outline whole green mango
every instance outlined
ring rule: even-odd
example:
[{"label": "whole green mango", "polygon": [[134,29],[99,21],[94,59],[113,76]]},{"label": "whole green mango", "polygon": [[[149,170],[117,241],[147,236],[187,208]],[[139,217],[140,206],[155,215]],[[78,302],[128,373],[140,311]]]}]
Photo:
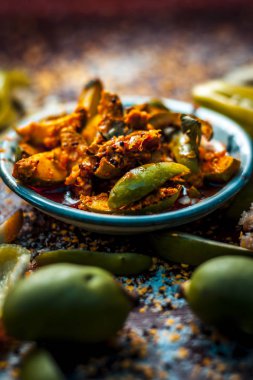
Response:
[{"label": "whole green mango", "polygon": [[56,340],[86,342],[97,342],[105,340],[115,334],[122,326],[129,312],[133,306],[133,302],[129,295],[122,289],[108,272],[99,268],[91,267],[83,267],[71,264],[56,264],[41,269],[26,278],[19,281],[8,294],[5,300],[3,308],[3,322],[7,333],[15,338],[27,340]]},{"label": "whole green mango", "polygon": [[185,297],[191,308],[202,321],[214,326],[225,332],[227,331],[251,335],[253,335],[253,295],[252,291],[253,283],[253,258],[237,256],[225,256],[212,259],[199,266],[193,274],[192,278],[184,284],[183,288]]}]

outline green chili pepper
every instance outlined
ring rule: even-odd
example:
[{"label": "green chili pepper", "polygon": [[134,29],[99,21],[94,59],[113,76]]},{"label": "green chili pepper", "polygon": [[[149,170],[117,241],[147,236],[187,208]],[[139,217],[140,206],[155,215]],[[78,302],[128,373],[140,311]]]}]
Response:
[{"label": "green chili pepper", "polygon": [[127,206],[140,199],[160,187],[171,178],[176,176],[189,174],[189,170],[186,166],[172,162],[159,162],[161,163],[148,164],[135,168],[126,173],[115,185],[110,192],[108,203],[111,209],[118,209],[123,206]]},{"label": "green chili pepper", "polygon": [[166,261],[181,263],[192,265],[199,265],[208,260],[220,256],[237,255],[253,257],[253,252],[249,251],[249,250],[232,245],[210,240],[189,234],[180,232],[162,232],[164,233],[151,234],[150,240],[154,250],[154,253]]},{"label": "green chili pepper", "polygon": [[60,250],[45,252],[37,256],[35,260],[38,266],[43,266],[58,263],[70,263],[82,265],[94,266],[105,269],[114,274],[119,275],[136,275],[149,269],[152,264],[152,258],[143,254],[135,253],[115,253],[95,252],[78,249],[74,250]]},{"label": "green chili pepper", "polygon": [[193,88],[193,98],[196,103],[215,110],[224,114],[236,120],[253,136],[253,88],[248,86],[238,86],[227,83],[225,81],[211,81]]},{"label": "green chili pepper", "polygon": [[200,143],[201,135],[201,123],[197,120],[191,117],[192,116],[182,115],[181,118],[182,125],[181,126],[182,131],[175,135],[171,144],[172,152],[177,162],[183,164],[191,170],[191,173],[199,173],[199,162],[198,155],[199,157],[198,147]]}]

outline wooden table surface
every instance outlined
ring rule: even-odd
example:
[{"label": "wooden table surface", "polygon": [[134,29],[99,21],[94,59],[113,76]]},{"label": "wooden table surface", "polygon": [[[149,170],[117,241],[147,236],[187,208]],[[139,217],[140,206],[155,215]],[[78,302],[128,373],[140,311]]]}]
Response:
[{"label": "wooden table surface", "polygon": [[[193,85],[212,78],[220,77],[229,70],[244,64],[253,63],[253,33],[252,14],[244,12],[220,14],[179,12],[173,15],[166,14],[143,19],[140,14],[131,19],[118,18],[84,18],[45,20],[36,21],[28,18],[0,19],[0,65],[7,68],[15,67],[27,69],[33,81],[32,91],[24,96],[24,101],[30,114],[49,102],[72,99],[76,97],[84,82],[94,77],[101,77],[107,88],[122,95],[144,95],[163,96],[190,101],[190,92]],[[119,279],[129,291],[140,295],[140,304],[130,315],[124,328],[114,340],[105,345],[91,346],[50,345],[50,349],[69,379],[162,379],[179,380],[184,379],[197,380],[206,379],[225,380],[253,379],[253,351],[251,342],[244,343],[222,337],[208,326],[203,326],[191,312],[179,292],[179,283],[190,277],[191,269],[182,265],[173,265],[157,262],[150,272],[142,276]],[[93,234],[59,222],[24,204],[25,221],[21,234],[15,243],[21,244],[34,252],[63,247],[80,247],[113,251],[148,249],[144,244],[145,237],[117,237]],[[216,239],[236,243],[239,231],[234,223],[224,222],[223,214],[217,213],[213,216],[183,228],[189,231]],[[17,378],[20,359],[29,345],[16,345],[1,344],[0,379]],[[224,224],[229,226],[224,230]]]}]

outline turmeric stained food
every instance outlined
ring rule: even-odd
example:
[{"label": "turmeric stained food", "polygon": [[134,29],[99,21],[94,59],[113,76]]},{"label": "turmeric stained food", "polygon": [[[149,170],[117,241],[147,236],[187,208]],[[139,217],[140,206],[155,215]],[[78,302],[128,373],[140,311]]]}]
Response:
[{"label": "turmeric stained food", "polygon": [[228,155],[225,147],[217,152],[212,142],[213,130],[211,125],[193,115],[186,115],[170,111],[160,100],[154,99],[144,103],[125,108],[117,95],[105,91],[100,80],[96,79],[86,85],[80,95],[76,108],[72,113],[49,117],[43,120],[18,127],[17,131],[21,138],[18,150],[18,159],[14,166],[13,176],[29,186],[44,188],[66,187],[77,201],[77,207],[82,210],[94,212],[132,215],[153,213],[166,211],[176,206],[181,197],[187,197],[195,203],[204,198],[207,186],[212,189],[212,183],[226,183],[239,169],[240,161]]}]

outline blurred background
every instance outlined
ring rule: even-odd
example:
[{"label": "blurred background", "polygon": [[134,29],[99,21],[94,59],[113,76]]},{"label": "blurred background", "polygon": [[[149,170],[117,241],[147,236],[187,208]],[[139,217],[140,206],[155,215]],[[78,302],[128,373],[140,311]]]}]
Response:
[{"label": "blurred background", "polygon": [[75,97],[85,81],[97,75],[104,80],[106,87],[121,94],[137,94],[173,97],[181,99],[190,99],[190,91],[193,85],[205,80],[222,76],[228,71],[241,65],[253,63],[253,0],[204,1],[200,0],[130,0],[126,1],[116,0],[53,0],[14,0],[0,2],[0,66],[5,69],[18,68],[25,69],[31,76],[33,85],[31,98],[40,102],[48,96],[54,95],[63,99]]}]

